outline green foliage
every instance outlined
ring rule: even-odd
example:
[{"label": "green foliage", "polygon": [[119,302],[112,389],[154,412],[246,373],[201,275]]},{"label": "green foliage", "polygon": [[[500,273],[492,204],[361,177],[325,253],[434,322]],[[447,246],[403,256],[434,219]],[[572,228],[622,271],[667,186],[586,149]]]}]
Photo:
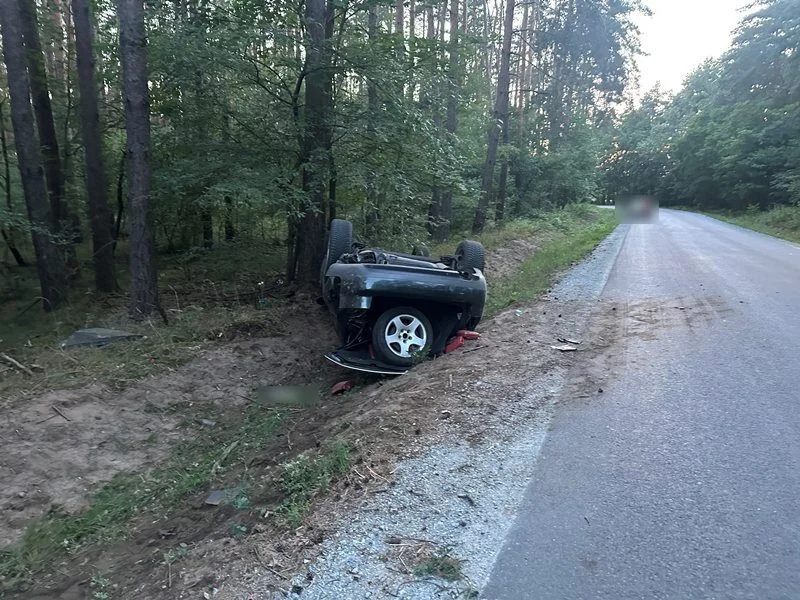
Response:
[{"label": "green foliage", "polygon": [[100,575],[96,575],[91,578],[90,583],[90,587],[92,595],[92,600],[109,600],[111,596],[108,591],[111,583],[108,579]]},{"label": "green foliage", "polygon": [[308,513],[311,500],[317,495],[327,490],[331,483],[348,472],[350,468],[350,448],[345,444],[338,442],[331,446],[329,450],[317,453],[304,453],[283,466],[282,485],[286,497],[280,508],[279,512],[286,520],[290,527],[297,528]]},{"label": "green foliage", "polygon": [[800,45],[800,3],[796,0],[765,0],[756,4],[754,11],[742,21],[731,48],[721,60],[707,62],[688,78],[684,89],[671,99],[665,98],[656,90],[644,98],[640,106],[627,112],[622,119],[603,165],[605,195],[611,198],[640,193],[657,194],[664,204],[692,205],[702,208],[743,210],[750,205],[758,205],[762,210],[773,204],[791,204],[800,201],[800,73],[797,49]]},{"label": "green foliage", "polygon": [[433,554],[421,560],[413,566],[412,571],[415,576],[420,577],[431,576],[440,578],[449,581],[457,581],[463,578],[462,565],[460,560],[452,556],[447,548],[441,548],[436,550]]}]

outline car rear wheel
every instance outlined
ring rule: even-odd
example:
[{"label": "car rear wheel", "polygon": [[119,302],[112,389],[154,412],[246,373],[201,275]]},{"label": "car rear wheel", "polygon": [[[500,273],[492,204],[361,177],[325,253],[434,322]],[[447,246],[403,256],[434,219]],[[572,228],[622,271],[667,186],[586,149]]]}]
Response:
[{"label": "car rear wheel", "polygon": [[457,246],[455,257],[458,270],[463,271],[470,272],[474,269],[484,270],[485,266],[485,254],[484,247],[479,242],[468,240],[464,240]]},{"label": "car rear wheel", "polygon": [[378,317],[373,328],[372,337],[373,345],[377,358],[384,362],[394,365],[407,367],[411,366],[427,355],[429,351],[434,338],[434,334],[430,320],[420,310],[410,307],[395,307],[387,310]]},{"label": "car rear wheel", "polygon": [[423,244],[413,246],[412,251],[412,255],[426,257],[430,257],[430,251],[427,245]]}]

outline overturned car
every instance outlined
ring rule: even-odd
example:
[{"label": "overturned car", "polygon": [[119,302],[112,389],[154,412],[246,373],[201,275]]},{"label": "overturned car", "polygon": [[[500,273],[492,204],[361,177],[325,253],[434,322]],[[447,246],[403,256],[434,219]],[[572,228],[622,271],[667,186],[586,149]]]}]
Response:
[{"label": "overturned car", "polygon": [[335,218],[330,224],[325,255],[321,268],[322,299],[334,315],[342,346],[326,358],[342,366],[372,373],[399,374],[429,355],[442,354],[449,338],[462,329],[474,329],[482,317],[487,291],[484,275],[484,249],[479,242],[465,240],[459,244],[454,256],[430,257],[426,248],[415,249],[411,254],[392,252],[354,242],[352,222]]}]

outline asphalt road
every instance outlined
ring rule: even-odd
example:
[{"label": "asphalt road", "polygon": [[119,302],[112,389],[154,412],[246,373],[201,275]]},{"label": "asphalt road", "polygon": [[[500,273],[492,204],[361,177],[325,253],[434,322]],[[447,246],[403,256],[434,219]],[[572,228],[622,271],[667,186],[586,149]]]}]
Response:
[{"label": "asphalt road", "polygon": [[695,214],[663,210],[657,225],[631,225],[593,317],[593,335],[608,338],[603,355],[590,360],[589,339],[576,355],[575,381],[597,382],[579,371],[604,362],[608,369],[588,398],[563,398],[556,410],[521,509],[481,597],[493,600],[598,599],[800,599],[800,247]]}]

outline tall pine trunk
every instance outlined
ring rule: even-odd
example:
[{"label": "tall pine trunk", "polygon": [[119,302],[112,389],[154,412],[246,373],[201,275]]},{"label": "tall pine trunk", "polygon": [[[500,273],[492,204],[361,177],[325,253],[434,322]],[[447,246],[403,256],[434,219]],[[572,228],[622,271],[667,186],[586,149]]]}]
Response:
[{"label": "tall pine trunk", "polygon": [[[459,90],[459,56],[458,52],[459,46],[459,0],[451,0],[450,11],[449,69],[447,83],[448,87],[446,108],[445,129],[448,134],[448,143],[453,145],[457,128],[457,110]],[[450,224],[452,220],[452,208],[453,188],[451,184],[442,190],[439,202],[438,219],[433,232],[434,241],[443,242],[450,234]]]},{"label": "tall pine trunk", "polygon": [[[64,236],[66,262],[71,271],[77,271],[79,265],[76,257],[74,245],[80,234],[80,222],[71,216],[64,197],[64,179],[46,69],[39,31],[35,0],[16,0],[19,2],[23,37],[25,44],[31,97],[41,148],[46,183],[51,209],[54,231],[63,232]],[[5,0],[11,3],[15,0]]]},{"label": "tall pine trunk", "polygon": [[306,206],[297,226],[294,242],[294,257],[295,273],[289,273],[290,277],[307,286],[317,285],[320,265],[323,257],[328,199],[327,186],[330,180],[332,132],[330,121],[332,76],[329,44],[333,31],[333,3],[326,5],[325,0],[307,0],[305,12],[307,46],[304,137],[301,159],[303,188],[306,195]]},{"label": "tall pine trunk", "polygon": [[155,244],[150,203],[151,172],[150,167],[150,125],[146,45],[143,0],[117,0],[118,15],[120,24],[120,47],[123,75],[123,94],[127,140],[126,147],[129,217],[130,265],[130,313],[133,319],[140,319],[160,309],[158,301],[157,274],[155,260]]},{"label": "tall pine trunk", "polygon": [[18,165],[29,218],[32,225],[31,234],[36,257],[43,307],[47,312],[56,308],[66,299],[66,278],[58,247],[54,241],[53,220],[46,187],[40,147],[35,128],[31,109],[29,84],[26,66],[26,56],[22,28],[22,17],[19,4],[6,0],[0,3],[0,25],[2,29],[3,53],[7,71],[7,82],[10,96],[12,125],[14,134]]},{"label": "tall pine trunk", "polygon": [[93,37],[90,14],[89,0],[73,0],[72,4],[80,98],[81,123],[85,157],[89,220],[92,234],[93,254],[93,265],[96,289],[100,292],[109,293],[117,290],[114,264],[110,209],[108,205],[106,172],[103,164],[101,136],[92,44]]},{"label": "tall pine trunk", "polygon": [[[369,161],[365,163],[366,172],[365,176],[366,182],[365,233],[369,239],[375,236],[379,219],[379,211],[378,207],[379,201],[375,166]],[[372,148],[377,148],[376,131],[375,124],[378,116],[379,104],[378,91],[373,77],[369,77],[367,81],[367,134],[368,142]],[[378,28],[378,7],[374,4],[370,4],[368,10],[368,39],[371,44],[377,42]]]},{"label": "tall pine trunk", "polygon": [[[501,159],[501,162],[495,208],[495,219],[496,223],[502,222],[505,218],[507,190],[508,170],[508,159],[505,153]],[[509,140],[508,125],[508,111],[507,111],[501,127],[502,131],[501,137],[503,145],[507,145]]]},{"label": "tall pine trunk", "polygon": [[[3,97],[0,101],[0,148],[2,151],[4,187],[7,208],[10,214],[13,209],[10,169],[10,163],[6,139],[5,115],[3,109],[5,101]],[[0,234],[14,258],[18,266],[23,267],[28,265],[17,247],[13,230],[0,229]]]},{"label": "tall pine trunk", "polygon": [[500,64],[500,71],[498,75],[498,86],[492,121],[488,135],[487,154],[483,171],[481,193],[472,228],[473,233],[480,233],[485,225],[487,208],[493,185],[494,171],[501,130],[501,124],[508,118],[509,96],[511,40],[512,40],[514,11],[515,5],[514,0],[507,0],[503,29],[503,40]]}]

